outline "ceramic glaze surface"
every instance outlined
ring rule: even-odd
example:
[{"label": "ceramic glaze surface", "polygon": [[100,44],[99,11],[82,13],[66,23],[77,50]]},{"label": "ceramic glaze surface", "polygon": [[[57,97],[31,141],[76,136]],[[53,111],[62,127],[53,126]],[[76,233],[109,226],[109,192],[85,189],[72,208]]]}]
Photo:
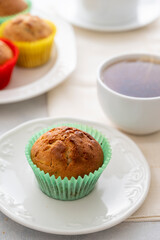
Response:
[{"label": "ceramic glaze surface", "polygon": [[116,126],[121,129],[127,132],[134,134],[140,135],[149,134],[160,130],[160,97],[144,98],[136,97],[132,97],[120,94],[112,89],[105,85],[102,79],[103,70],[108,66],[117,62],[118,61],[126,61],[130,59],[145,58],[151,58],[157,60],[155,61],[160,61],[160,55],[153,55],[145,53],[136,53],[134,54],[124,54],[110,58],[106,59],[99,67],[97,73],[97,90],[100,103],[105,113]]},{"label": "ceramic glaze surface", "polygon": [[[30,228],[45,232],[67,235],[70,234],[82,234],[100,231],[111,227],[123,221],[139,208],[143,202],[148,192],[150,180],[150,173],[148,165],[144,157],[136,145],[128,138],[116,130],[99,124],[80,120],[62,118],[58,119],[50,118],[45,119],[41,119],[28,122],[14,129],[0,137],[0,144],[1,148],[0,155],[0,210],[10,218],[19,223]],[[41,192],[31,168],[29,166],[24,153],[25,146],[32,134],[33,134],[41,129],[57,123],[65,123],[81,123],[87,125],[92,126],[104,134],[110,142],[112,149],[112,158],[108,166],[98,181],[93,191],[87,196],[82,199],[68,202],[51,199]]]},{"label": "ceramic glaze surface", "polygon": [[[130,0],[127,2],[133,2],[130,4],[130,8],[134,7],[133,15],[128,16],[129,18],[130,16],[129,21],[124,21],[121,14],[122,14],[119,10],[119,5],[112,14],[115,15],[117,10],[118,14],[118,16],[123,19],[118,21],[116,17],[112,18],[113,21],[108,21],[110,20],[105,18],[105,14],[100,12],[98,14],[98,21],[96,16],[95,15],[95,10],[94,12],[86,13],[86,9],[84,9],[84,6],[79,7],[78,2],[78,0],[77,1],[73,0],[60,0],[62,1],[57,1],[55,4],[55,9],[57,9],[58,14],[59,14],[65,19],[75,25],[82,28],[94,30],[98,31],[102,31],[117,32],[126,31],[143,27],[149,24],[154,21],[159,17],[160,11],[160,4],[159,0],[140,0],[138,5],[137,7],[135,3],[138,1],[130,1]],[[126,7],[125,11],[127,15],[127,13],[128,9]],[[110,1],[111,5],[113,1]],[[107,2],[102,0],[104,3]],[[122,1],[117,1],[120,2]],[[97,11],[96,14],[97,15]]]},{"label": "ceramic glaze surface", "polygon": [[[0,91],[0,104],[16,102],[31,98],[37,96],[46,92],[55,87],[62,82],[72,73],[76,66],[76,54],[75,39],[72,27],[61,19],[57,17],[52,15],[50,12],[46,13],[41,7],[40,9],[34,8],[31,14],[37,15],[43,18],[51,21],[55,24],[57,28],[57,32],[55,37],[55,41],[52,52],[50,60],[44,65],[39,67],[30,69],[17,67],[14,70],[12,78],[10,84],[4,90]],[[67,37],[64,42],[64,36],[68,36]]]},{"label": "ceramic glaze surface", "polygon": [[77,15],[81,18],[85,19],[87,21],[92,23],[96,23],[104,25],[104,24],[108,24],[113,26],[119,24],[124,24],[125,22],[129,22],[136,18],[139,0],[130,1],[126,0],[78,0],[77,3]]}]

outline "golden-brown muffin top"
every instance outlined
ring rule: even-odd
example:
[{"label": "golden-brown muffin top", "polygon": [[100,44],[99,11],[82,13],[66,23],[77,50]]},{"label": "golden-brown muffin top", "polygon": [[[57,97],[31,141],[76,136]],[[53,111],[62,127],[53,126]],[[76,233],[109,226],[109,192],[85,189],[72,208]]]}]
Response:
[{"label": "golden-brown muffin top", "polygon": [[2,65],[12,58],[13,57],[13,53],[9,46],[4,42],[0,40],[0,65]]},{"label": "golden-brown muffin top", "polygon": [[73,177],[78,178],[78,175],[82,177],[86,174],[87,175],[91,172],[93,172],[99,168],[103,163],[103,152],[101,147],[97,141],[93,137],[87,133],[75,128],[70,127],[66,127],[58,127],[51,130],[45,133],[36,141],[32,147],[31,152],[31,158],[34,164],[46,173],[49,173],[51,177],[53,174],[57,179],[60,175],[62,179],[66,177],[69,179],[73,176]]},{"label": "golden-brown muffin top", "polygon": [[23,11],[27,8],[27,3],[23,0],[0,0],[0,17],[3,17],[16,14]]},{"label": "golden-brown muffin top", "polygon": [[36,16],[31,16],[30,14],[26,14],[24,15],[20,15],[10,21],[4,30],[3,34],[4,36],[12,41],[24,41],[31,42],[45,38],[49,36],[52,32],[52,30],[50,26],[42,19]]}]

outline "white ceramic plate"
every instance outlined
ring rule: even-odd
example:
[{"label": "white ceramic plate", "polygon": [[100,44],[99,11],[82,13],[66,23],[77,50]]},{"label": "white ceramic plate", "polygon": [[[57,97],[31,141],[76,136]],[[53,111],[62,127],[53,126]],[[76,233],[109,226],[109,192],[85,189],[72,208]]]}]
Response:
[{"label": "white ceramic plate", "polygon": [[44,65],[36,68],[30,69],[23,68],[17,67],[14,70],[10,84],[5,89],[0,91],[0,104],[11,103],[20,101],[34,97],[44,93],[55,87],[66,79],[74,70],[76,66],[76,50],[74,33],[72,27],[61,19],[50,13],[45,13],[40,4],[38,9],[33,9],[32,13],[54,22],[57,27],[57,31],[55,39],[55,45],[53,48],[52,55],[50,61]]},{"label": "white ceramic plate", "polygon": [[[148,165],[143,155],[134,142],[118,131],[103,125],[97,123],[80,120],[64,118],[56,119],[50,118],[31,121],[21,125],[0,137],[0,210],[10,218],[19,223],[27,227],[41,231],[50,233],[67,235],[70,234],[84,234],[103,230],[111,227],[123,221],[139,208],[145,199],[149,190],[150,178],[150,173]],[[87,196],[79,200],[67,202],[51,199],[41,192],[38,186],[33,173],[24,155],[25,146],[32,134],[33,134],[41,129],[59,122],[80,122],[94,127],[103,133],[109,140],[112,146],[113,156],[108,166],[100,178],[94,190]]]},{"label": "white ceramic plate", "polygon": [[79,27],[80,27],[92,30],[101,31],[117,32],[122,31],[126,31],[140,28],[145,26],[151,23],[157,19],[160,15],[160,4],[159,0],[140,0],[137,17],[133,22],[129,22],[123,25],[118,25],[112,26],[105,24],[107,25],[100,25],[95,23],[87,22],[83,19],[83,17],[84,16],[80,17],[76,13],[76,7],[77,1],[73,0],[67,0],[69,1],[63,0],[58,0],[56,5],[57,11],[62,17],[71,23]]}]

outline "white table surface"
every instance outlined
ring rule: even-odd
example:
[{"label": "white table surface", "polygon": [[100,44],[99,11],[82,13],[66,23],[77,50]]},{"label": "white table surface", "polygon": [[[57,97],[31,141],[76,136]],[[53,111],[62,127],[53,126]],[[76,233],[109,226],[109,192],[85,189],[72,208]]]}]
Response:
[{"label": "white table surface", "polygon": [[[33,230],[29,229],[14,222],[0,212],[0,240],[91,240],[138,240],[160,240],[160,222],[148,222],[134,223],[128,222],[122,223],[110,229],[100,232],[86,235],[76,236],[70,236],[54,235],[43,233]],[[43,117],[47,117],[46,96],[42,94],[42,96],[25,101],[18,103],[11,104],[5,105],[0,105],[0,135],[5,132],[22,123],[29,120]]]}]

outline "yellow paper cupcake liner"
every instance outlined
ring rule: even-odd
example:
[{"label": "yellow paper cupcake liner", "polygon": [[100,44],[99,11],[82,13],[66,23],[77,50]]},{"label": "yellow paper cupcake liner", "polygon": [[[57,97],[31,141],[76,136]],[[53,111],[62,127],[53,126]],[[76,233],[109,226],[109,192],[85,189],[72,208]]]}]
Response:
[{"label": "yellow paper cupcake liner", "polygon": [[[45,20],[52,30],[52,33],[46,38],[38,40],[34,42],[19,42],[15,41],[14,44],[19,48],[19,52],[20,52],[17,64],[22,67],[31,68],[39,66],[44,64],[49,60],[51,53],[53,43],[55,34],[56,32],[56,26],[51,22],[47,20]],[[3,23],[0,27],[0,36],[4,37],[3,33],[5,28],[9,22],[10,21]]]}]

